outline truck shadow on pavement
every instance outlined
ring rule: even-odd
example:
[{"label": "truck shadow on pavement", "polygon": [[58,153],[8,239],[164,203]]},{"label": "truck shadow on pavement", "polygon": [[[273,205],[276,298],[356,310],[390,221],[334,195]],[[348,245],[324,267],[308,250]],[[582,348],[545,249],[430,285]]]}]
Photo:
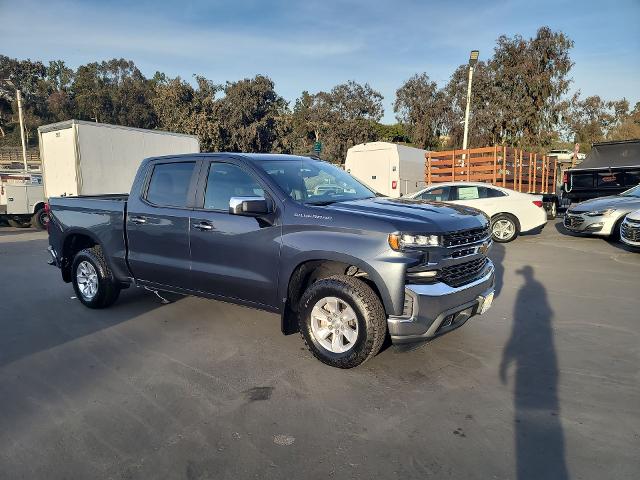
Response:
[{"label": "truck shadow on pavement", "polygon": [[0,257],[4,281],[1,288],[0,321],[0,368],[27,357],[109,328],[161,307],[161,301],[150,292],[134,288],[123,290],[120,297],[114,306],[105,310],[92,310],[85,307],[76,299],[72,286],[61,281],[59,270],[47,265],[46,240],[39,239],[6,243],[0,243]]},{"label": "truck shadow on pavement", "polygon": [[558,384],[558,363],[554,345],[552,323],[554,313],[549,304],[545,287],[535,279],[533,267],[527,265],[516,272],[524,276],[525,282],[518,292],[515,302],[511,335],[504,349],[499,371],[499,377],[503,384],[507,384],[507,370],[513,362],[515,369],[514,404],[515,412],[514,424],[517,480],[550,479],[569,479],[565,459],[564,437],[559,415]]},{"label": "truck shadow on pavement", "polygon": [[496,243],[494,242],[491,249],[489,256],[494,263],[495,273],[495,294],[497,298],[500,294],[503,286],[504,268],[503,264],[505,257],[505,245],[500,243]]}]

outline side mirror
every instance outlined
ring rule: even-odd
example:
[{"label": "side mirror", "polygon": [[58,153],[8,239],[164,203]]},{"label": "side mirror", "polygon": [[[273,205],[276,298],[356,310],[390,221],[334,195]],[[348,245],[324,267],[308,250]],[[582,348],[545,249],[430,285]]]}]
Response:
[{"label": "side mirror", "polygon": [[269,210],[267,202],[264,197],[231,197],[229,201],[229,214],[249,216],[265,214],[269,213]]}]

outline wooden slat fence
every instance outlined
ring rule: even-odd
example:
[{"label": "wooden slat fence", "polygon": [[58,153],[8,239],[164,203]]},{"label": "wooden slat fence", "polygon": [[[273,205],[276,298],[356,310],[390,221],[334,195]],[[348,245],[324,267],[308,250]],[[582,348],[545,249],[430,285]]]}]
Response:
[{"label": "wooden slat fence", "polygon": [[541,194],[546,193],[555,193],[557,168],[555,158],[510,147],[495,146],[461,150],[454,150],[438,152],[426,152],[425,181],[428,185],[437,183],[459,181],[485,182],[515,190],[520,192]]}]

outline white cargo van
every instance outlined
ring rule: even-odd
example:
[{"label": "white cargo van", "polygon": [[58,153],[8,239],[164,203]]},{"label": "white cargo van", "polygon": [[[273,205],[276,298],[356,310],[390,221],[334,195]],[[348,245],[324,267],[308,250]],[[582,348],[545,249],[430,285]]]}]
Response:
[{"label": "white cargo van", "polygon": [[356,145],[348,149],[345,164],[346,171],[377,192],[387,196],[395,198],[416,192],[425,187],[425,150],[387,142],[371,142]]},{"label": "white cargo van", "polygon": [[189,153],[196,153],[200,151],[198,138],[194,136],[156,130],[149,130],[76,120],[71,120],[39,127],[39,140],[46,197],[127,193],[130,189],[135,175],[142,160],[147,157]]}]

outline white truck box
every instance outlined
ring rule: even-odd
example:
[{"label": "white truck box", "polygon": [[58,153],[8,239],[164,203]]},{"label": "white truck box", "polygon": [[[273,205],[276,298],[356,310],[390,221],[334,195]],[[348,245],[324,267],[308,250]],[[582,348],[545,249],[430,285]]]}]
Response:
[{"label": "white truck box", "polygon": [[71,120],[39,127],[39,140],[46,197],[128,193],[141,161],[149,157],[176,154],[200,152],[198,137],[194,136],[156,130],[149,130],[83,121]]},{"label": "white truck box", "polygon": [[375,191],[387,196],[395,198],[413,193],[425,187],[425,150],[387,142],[371,142],[356,145],[348,149],[345,164],[345,170]]}]

